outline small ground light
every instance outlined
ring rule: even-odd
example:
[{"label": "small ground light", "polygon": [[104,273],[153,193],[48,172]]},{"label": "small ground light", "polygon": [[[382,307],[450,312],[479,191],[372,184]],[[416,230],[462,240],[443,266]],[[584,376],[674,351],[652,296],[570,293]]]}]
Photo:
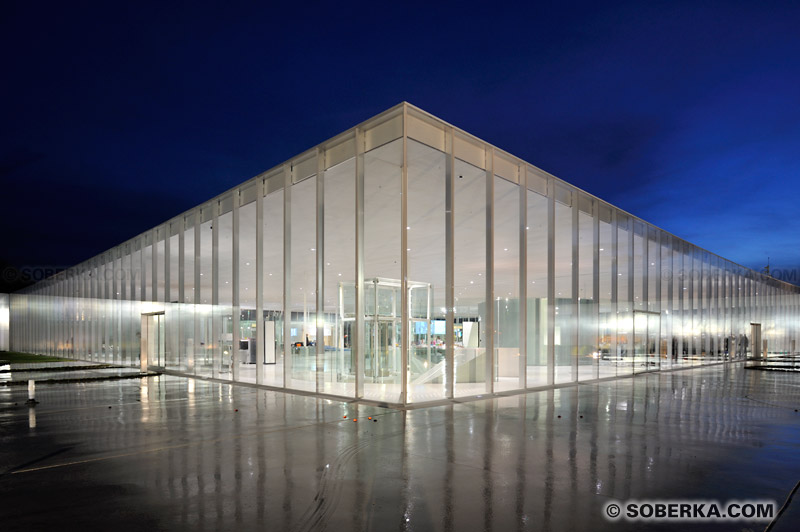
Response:
[{"label": "small ground light", "polygon": [[371,415],[370,417],[368,417],[369,420],[373,420],[372,419]]},{"label": "small ground light", "polygon": [[347,417],[347,415],[345,415],[344,414],[343,419],[346,419]]},{"label": "small ground light", "polygon": [[357,419],[355,418],[353,418],[353,422],[357,422]]}]

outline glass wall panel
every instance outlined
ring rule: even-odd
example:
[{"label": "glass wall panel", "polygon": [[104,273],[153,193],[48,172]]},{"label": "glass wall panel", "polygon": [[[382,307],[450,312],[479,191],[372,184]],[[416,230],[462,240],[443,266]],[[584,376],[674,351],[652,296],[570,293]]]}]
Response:
[{"label": "glass wall panel", "polygon": [[701,292],[702,274],[702,264],[699,250],[691,246],[688,251],[688,258],[691,268],[690,309],[688,326],[690,333],[690,338],[689,340],[691,345],[690,360],[692,364],[699,364],[703,353],[701,341],[702,337],[701,316],[701,304],[702,296]]},{"label": "glass wall panel", "polygon": [[672,261],[672,251],[670,243],[671,237],[666,234],[661,234],[661,247],[660,251],[661,269],[659,282],[661,287],[660,307],[661,321],[661,343],[662,347],[661,368],[670,368],[676,359],[677,351],[674,342],[672,325],[674,316],[672,291],[674,280]]},{"label": "glass wall panel", "polygon": [[617,359],[616,369],[617,375],[630,374],[633,370],[633,289],[634,285],[633,256],[633,240],[630,227],[632,220],[618,212],[617,217],[617,335]]},{"label": "glass wall panel", "polygon": [[315,299],[316,265],[316,178],[310,178],[292,186],[291,195],[291,289],[289,296],[290,323],[291,369],[287,386],[296,389],[316,391],[316,356],[315,352],[316,332]]},{"label": "glass wall panel", "polygon": [[213,230],[211,216],[211,206],[206,206],[198,214],[202,221],[199,228],[199,250],[200,284],[197,288],[200,293],[199,299],[200,303],[195,307],[196,337],[199,343],[195,349],[195,374],[208,377],[212,376],[214,359],[213,352],[214,348],[212,336],[212,295],[213,265],[212,256]]},{"label": "glass wall panel", "polygon": [[660,260],[660,247],[658,243],[657,236],[654,229],[645,227],[649,234],[648,239],[647,272],[648,287],[647,292],[646,310],[653,312],[659,312],[661,307],[660,300],[658,296],[660,291],[660,281],[658,273]]},{"label": "glass wall panel", "polygon": [[672,257],[672,312],[673,316],[670,322],[671,325],[673,349],[673,365],[682,364],[684,359],[683,323],[682,312],[682,305],[684,294],[684,275],[681,249],[682,243],[676,239],[672,239],[671,251]]},{"label": "glass wall panel", "polygon": [[646,308],[651,314],[648,320],[648,370],[659,370],[667,352],[665,339],[663,335],[661,292],[660,278],[659,277],[661,258],[660,254],[661,250],[658,240],[657,230],[645,225],[648,249],[646,265],[647,269],[647,280],[648,284]]},{"label": "glass wall panel", "polygon": [[613,231],[611,221],[611,209],[601,205],[598,211],[599,219],[599,299],[598,351],[600,355],[598,366],[598,376],[602,378],[616,375],[616,367],[618,362],[615,297],[612,281],[615,275],[613,269],[616,259],[613,238]]},{"label": "glass wall panel", "polygon": [[577,347],[574,343],[574,317],[577,310],[573,308],[572,295],[572,225],[572,206],[556,201],[555,206],[555,325],[554,333],[555,361],[555,383],[569,382],[576,379],[578,375],[573,375],[573,361],[577,354]]},{"label": "glass wall panel", "polygon": [[597,303],[594,298],[595,287],[594,266],[594,222],[592,214],[584,210],[591,210],[591,203],[589,203],[578,213],[578,226],[579,244],[578,255],[579,259],[578,278],[579,339],[578,354],[578,379],[582,380],[598,378],[598,364],[600,355],[597,334],[598,329],[597,310]]},{"label": "glass wall panel", "polygon": [[194,215],[185,217],[185,226],[183,242],[184,267],[183,272],[183,298],[181,302],[181,317],[182,321],[181,334],[181,358],[186,361],[187,371],[193,374],[196,343],[195,338],[195,297],[196,293],[195,278],[195,238]]},{"label": "glass wall panel", "polygon": [[[364,397],[377,400],[399,402],[402,389],[402,337],[401,248],[402,139],[390,143],[365,153],[364,200],[365,217],[364,238],[364,276],[365,280]],[[352,239],[347,238],[346,232],[355,222],[355,217],[347,216],[341,233],[334,236],[336,242],[345,242],[341,252],[348,254],[340,260],[341,266],[332,269],[346,272],[351,277],[338,293],[346,309],[353,308],[346,315],[348,321],[342,321],[342,330],[350,329],[352,322],[350,316],[354,317],[355,285]],[[354,188],[351,167],[344,163],[337,187],[342,187],[350,195]],[[344,201],[345,209],[354,209],[354,198],[347,197]],[[349,346],[343,347],[341,354],[342,360],[350,360]],[[354,391],[349,385],[344,391],[351,396]]]},{"label": "glass wall panel", "polygon": [[[131,365],[132,340],[131,333],[131,295],[130,291],[131,285],[131,264],[130,243],[125,243],[122,248],[120,281],[120,304],[121,322],[120,326],[121,344],[121,364],[126,365]],[[75,282],[80,281],[76,276]],[[77,330],[78,321],[76,322],[76,334]],[[79,300],[76,298],[76,307]]]},{"label": "glass wall panel", "polygon": [[483,318],[486,298],[486,171],[457,159],[454,168],[454,324],[455,337],[454,344],[454,396],[459,397],[476,395],[486,392],[485,361],[486,344]]},{"label": "glass wall panel", "polygon": [[155,284],[152,301],[165,301],[165,233],[166,227],[163,226],[156,229],[157,241],[155,247],[155,258],[156,274],[157,278]]},{"label": "glass wall panel", "polygon": [[[108,304],[106,289],[107,282],[106,279],[108,274],[105,262],[105,257],[102,257],[97,269],[98,277],[97,283],[98,287],[97,303],[98,313],[97,317],[98,333],[98,341],[99,355],[97,360],[106,363],[111,363],[108,351],[109,346],[107,336],[109,328],[108,325],[108,314],[107,310]],[[46,297],[40,298],[41,309],[46,312]],[[46,335],[41,338],[46,339]]]},{"label": "glass wall panel", "polygon": [[[113,301],[113,342],[114,363],[119,364],[123,364],[124,344],[124,338],[122,333],[123,315],[122,310],[123,306],[122,287],[122,279],[124,275],[123,268],[123,261],[120,254],[121,250],[118,248],[113,251],[114,260],[113,265],[114,276],[112,281],[113,285],[112,291]],[[71,320],[65,324],[68,328],[71,327]],[[67,338],[70,335],[66,334]]]},{"label": "glass wall panel", "polygon": [[647,270],[647,244],[644,223],[634,219],[633,224],[633,329],[632,333],[633,345],[632,359],[633,371],[637,373],[648,371],[650,362],[649,357],[648,327],[649,316],[646,312],[646,301],[645,290],[647,286],[645,278]]},{"label": "glass wall panel", "polygon": [[445,398],[445,338],[445,264],[446,260],[445,215],[445,154],[427,146],[409,139],[407,144],[408,160],[408,250],[409,309],[410,307],[408,402],[419,402]]},{"label": "glass wall panel", "polygon": [[239,270],[239,345],[235,347],[239,369],[238,377],[240,381],[255,383],[257,362],[256,343],[257,319],[256,282],[257,258],[256,247],[256,202],[252,201],[239,208],[239,264],[233,266]]},{"label": "glass wall panel", "polygon": [[[263,200],[263,312],[263,368],[263,383],[276,387],[283,387],[284,383],[283,298],[284,293],[283,282],[284,260],[284,203],[283,176],[279,175],[267,181],[267,193]],[[276,182],[280,182],[274,191],[268,187]]]},{"label": "glass wall panel", "polygon": [[528,189],[527,194],[527,332],[527,380],[528,388],[547,385],[547,280],[547,257],[548,251],[547,238],[548,234],[547,221],[548,209],[546,197]]},{"label": "glass wall panel", "polygon": [[[325,171],[324,178],[324,330],[325,362],[323,392],[330,394],[351,397],[355,396],[355,368],[352,345],[355,317],[355,242],[356,212],[355,159],[352,158]],[[389,153],[381,148],[365,155],[365,258],[365,278],[395,274],[399,245],[396,240],[399,233],[399,218],[381,220],[384,211],[388,214],[399,211],[399,177],[395,172],[384,181],[381,169],[377,168]],[[389,338],[386,332],[393,329],[386,325],[378,339],[384,342],[382,351],[372,350],[365,354],[365,397],[379,399],[387,387],[400,381],[399,363],[396,372],[392,370],[390,351],[395,346],[393,338]],[[373,263],[382,259],[392,263],[375,268]],[[399,399],[399,386],[390,399],[396,403]],[[365,346],[373,347],[373,342],[365,342]]]},{"label": "glass wall panel", "polygon": [[656,292],[658,249],[654,234],[650,234],[650,228],[642,222],[634,221],[634,267],[635,271],[634,322],[633,338],[634,342],[634,371],[638,373],[649,371],[657,371],[660,366],[659,340],[661,314],[653,309],[657,309]]},{"label": "glass wall panel", "polygon": [[[218,268],[217,272],[218,292],[218,304],[214,306],[215,330],[219,336],[213,340],[218,344],[214,357],[218,362],[218,377],[227,380],[232,378],[233,362],[239,351],[239,345],[233,346],[233,285],[233,215],[230,209],[218,216],[219,233],[218,238]],[[231,201],[229,196],[220,202],[221,206]]]},{"label": "glass wall panel", "polygon": [[494,182],[494,299],[494,358],[496,381],[493,390],[498,391],[518,389],[522,387],[520,368],[519,254],[520,226],[519,185],[495,175]]},{"label": "glass wall panel", "polygon": [[153,259],[152,230],[143,236],[145,243],[142,251],[143,259],[142,268],[144,281],[143,294],[143,301],[155,301],[155,294],[153,290]]},{"label": "glass wall panel", "polygon": [[646,268],[646,256],[647,250],[645,249],[646,243],[644,232],[645,226],[637,219],[634,223],[634,236],[633,234],[634,252],[633,271],[634,281],[633,306],[634,310],[646,310],[646,301],[644,297],[644,284]]},{"label": "glass wall panel", "polygon": [[165,313],[166,325],[166,363],[168,368],[182,371],[186,371],[186,360],[182,355],[181,342],[183,323],[181,313],[182,307],[179,303],[179,288],[180,276],[179,272],[180,250],[179,234],[182,229],[182,221],[168,224],[167,240],[165,240],[165,261],[167,265],[165,269],[165,292],[164,297],[167,304]]}]

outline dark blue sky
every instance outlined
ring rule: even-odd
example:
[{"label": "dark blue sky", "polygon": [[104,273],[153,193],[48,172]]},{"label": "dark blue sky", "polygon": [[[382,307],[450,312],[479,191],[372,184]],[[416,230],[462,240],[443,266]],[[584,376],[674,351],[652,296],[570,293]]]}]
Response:
[{"label": "dark blue sky", "polygon": [[4,2],[0,28],[3,62],[0,182],[2,189],[0,262],[20,267],[69,266],[109,248],[404,100],[412,103],[668,231],[743,265],[760,269],[770,256],[773,269],[800,269],[800,4],[796,2],[591,2],[525,3],[523,8],[494,3],[391,3],[302,2],[291,7],[262,2],[205,3],[31,2]]}]

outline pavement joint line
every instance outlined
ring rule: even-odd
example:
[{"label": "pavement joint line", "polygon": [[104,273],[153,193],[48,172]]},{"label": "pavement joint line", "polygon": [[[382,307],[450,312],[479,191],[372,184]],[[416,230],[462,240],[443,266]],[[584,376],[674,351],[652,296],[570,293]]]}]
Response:
[{"label": "pavement joint line", "polygon": [[[239,439],[249,436],[286,432],[305,429],[311,427],[319,426],[321,423],[312,423],[293,427],[284,427],[262,431],[245,433],[223,438],[219,438],[208,440],[196,441],[175,445],[129,452],[114,455],[81,460],[32,468],[15,470],[8,473],[13,475],[17,474],[34,472],[102,461],[131,456],[161,452],[162,451],[189,447],[202,444],[217,443]],[[322,423],[322,425],[326,425],[351,421],[350,419],[337,419]],[[401,411],[395,411],[394,413],[398,413]],[[387,415],[387,413],[381,415]]]}]

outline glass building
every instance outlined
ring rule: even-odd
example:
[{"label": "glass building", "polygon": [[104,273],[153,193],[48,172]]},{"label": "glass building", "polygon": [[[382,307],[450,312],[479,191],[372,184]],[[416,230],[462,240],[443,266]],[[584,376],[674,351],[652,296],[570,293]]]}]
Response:
[{"label": "glass building", "polygon": [[393,404],[413,404],[689,367],[796,349],[800,288],[730,262],[651,225],[405,102],[208,201],[68,270],[9,297],[11,349],[251,383],[290,390]]}]

